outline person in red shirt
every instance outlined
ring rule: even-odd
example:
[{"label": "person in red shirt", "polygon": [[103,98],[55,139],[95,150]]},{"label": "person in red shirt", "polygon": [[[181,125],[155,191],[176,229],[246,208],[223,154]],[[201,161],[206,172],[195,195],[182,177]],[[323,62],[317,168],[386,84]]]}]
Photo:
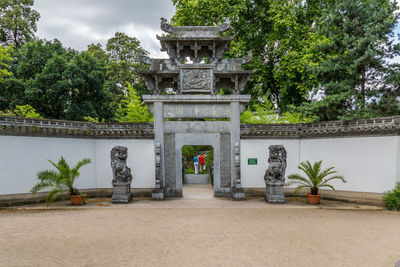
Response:
[{"label": "person in red shirt", "polygon": [[204,154],[201,154],[199,157],[200,170],[206,171],[205,170],[205,159]]}]

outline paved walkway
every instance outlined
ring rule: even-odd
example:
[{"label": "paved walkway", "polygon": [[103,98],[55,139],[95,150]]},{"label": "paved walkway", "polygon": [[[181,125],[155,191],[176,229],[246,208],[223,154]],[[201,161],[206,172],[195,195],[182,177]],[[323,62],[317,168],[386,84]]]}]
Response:
[{"label": "paved walkway", "polygon": [[107,199],[90,199],[88,205],[81,207],[74,207],[65,202],[55,203],[49,207],[38,205],[0,209],[0,266],[394,266],[400,259],[400,213],[384,211],[377,207],[337,202],[324,202],[319,206],[310,206],[305,204],[302,199],[288,199],[288,203],[275,205],[266,203],[262,198],[251,198],[246,201],[236,202],[228,199],[212,198],[212,187],[196,186],[185,186],[183,190],[184,198],[157,202],[146,199],[138,199],[127,205],[114,205]]}]

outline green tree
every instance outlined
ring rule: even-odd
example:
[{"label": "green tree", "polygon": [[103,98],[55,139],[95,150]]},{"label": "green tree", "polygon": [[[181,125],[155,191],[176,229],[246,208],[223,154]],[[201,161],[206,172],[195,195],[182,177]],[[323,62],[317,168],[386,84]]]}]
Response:
[{"label": "green tree", "polygon": [[36,24],[40,17],[39,13],[31,8],[34,4],[34,0],[2,0],[0,3],[0,42],[4,45],[14,44],[15,48],[19,48],[23,43],[32,39],[37,29],[37,25]]},{"label": "green tree", "polygon": [[107,42],[106,49],[107,54],[109,57],[109,62],[107,68],[107,88],[116,98],[116,102],[119,102],[124,96],[126,89],[125,85],[128,81],[140,95],[148,91],[144,83],[141,76],[135,70],[147,68],[144,64],[140,63],[139,57],[143,55],[148,55],[147,51],[141,47],[140,42],[135,37],[131,37],[125,34],[126,33],[117,32],[114,37],[110,38]]},{"label": "green tree", "polygon": [[120,104],[119,108],[117,112],[117,121],[122,122],[149,122],[153,120],[153,115],[149,111],[147,106],[143,103],[133,87],[127,81],[127,93],[124,97]]},{"label": "green tree", "polygon": [[64,111],[64,118],[71,120],[83,120],[85,116],[102,119],[109,120],[114,117],[114,112],[111,105],[112,101],[112,95],[104,89],[104,85],[106,77],[106,67],[102,61],[99,61],[86,51],[84,51],[74,56],[74,58],[69,62],[65,71],[65,81],[68,81],[69,95],[68,107]]},{"label": "green tree", "polygon": [[110,93],[105,90],[106,72],[106,62],[97,57],[89,51],[79,52],[64,48],[58,40],[50,41],[36,40],[25,43],[14,55],[15,61],[12,67],[14,73],[14,77],[9,78],[0,83],[1,109],[12,109],[17,105],[29,104],[37,109],[39,113],[48,118],[75,120],[82,120],[86,116],[100,119],[111,120],[114,116],[115,111],[112,107],[112,98]]},{"label": "green tree", "polygon": [[[72,57],[75,51],[71,50],[66,50],[58,40],[50,41],[36,40],[34,41],[30,41],[24,44],[17,50],[12,53],[13,61],[9,65],[9,71],[13,73],[14,75],[4,79],[0,84],[0,110],[12,109],[17,105],[29,104],[34,107],[39,108],[38,104],[42,103],[40,99],[43,95],[35,89],[34,81],[36,77],[36,75],[42,72],[46,65],[48,60],[55,56],[60,56],[68,58],[67,61]],[[48,115],[40,109],[40,112],[46,116]]]},{"label": "green tree", "polygon": [[315,44],[320,41],[320,36],[312,32],[312,28],[318,19],[325,5],[325,1],[318,0],[278,0],[206,0],[202,1],[192,0],[172,0],[176,7],[176,13],[172,20],[175,25],[214,25],[222,22],[223,17],[230,17],[232,25],[232,30],[237,37],[232,43],[232,49],[224,56],[231,57],[239,57],[245,55],[249,50],[253,50],[254,60],[246,67],[259,70],[251,79],[246,91],[252,95],[252,104],[259,101],[260,97],[265,96],[284,112],[290,104],[298,105],[304,101],[309,91],[315,86],[316,82],[314,75],[308,70],[310,63],[318,60],[312,50]]},{"label": "green tree", "polygon": [[326,10],[323,14],[321,21],[316,28],[316,33],[325,36],[326,41],[319,44],[315,49],[320,53],[324,54],[322,62],[314,65],[314,72],[319,84],[317,88],[322,92],[323,98],[306,106],[307,112],[318,116],[322,120],[345,119],[353,119],[385,115],[387,112],[381,113],[379,107],[383,103],[393,105],[399,92],[391,95],[386,79],[392,78],[393,83],[397,81],[396,74],[392,71],[394,67],[388,64],[387,60],[399,54],[399,50],[393,45],[393,30],[400,16],[395,13],[397,6],[395,2],[388,0],[357,0],[351,1],[339,0],[329,3]]},{"label": "green tree", "polygon": [[12,60],[11,54],[13,51],[13,46],[6,47],[0,46],[0,82],[6,77],[8,77],[12,75],[12,73],[8,70],[10,66],[9,64]]}]

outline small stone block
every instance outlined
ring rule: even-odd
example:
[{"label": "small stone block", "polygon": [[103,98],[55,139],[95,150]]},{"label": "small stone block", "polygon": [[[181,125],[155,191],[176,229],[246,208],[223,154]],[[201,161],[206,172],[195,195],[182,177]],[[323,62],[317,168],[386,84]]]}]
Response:
[{"label": "small stone block", "polygon": [[164,190],[162,189],[153,189],[152,192],[152,200],[156,200],[160,201],[161,200],[165,200]]}]

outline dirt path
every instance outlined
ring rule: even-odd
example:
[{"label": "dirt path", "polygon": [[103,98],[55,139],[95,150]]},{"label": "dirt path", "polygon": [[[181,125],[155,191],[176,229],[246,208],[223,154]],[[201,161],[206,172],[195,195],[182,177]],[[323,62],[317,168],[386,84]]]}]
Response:
[{"label": "dirt path", "polygon": [[0,266],[364,266],[394,266],[400,259],[400,213],[348,208],[344,205],[338,210],[328,205],[324,209],[312,207],[296,202],[276,206],[268,204],[261,199],[256,199],[240,202],[209,198],[202,194],[197,197],[193,194],[183,199],[158,202],[140,200],[127,205],[110,205],[108,200],[95,202],[82,208],[51,210],[44,208],[17,209],[0,211]]}]

